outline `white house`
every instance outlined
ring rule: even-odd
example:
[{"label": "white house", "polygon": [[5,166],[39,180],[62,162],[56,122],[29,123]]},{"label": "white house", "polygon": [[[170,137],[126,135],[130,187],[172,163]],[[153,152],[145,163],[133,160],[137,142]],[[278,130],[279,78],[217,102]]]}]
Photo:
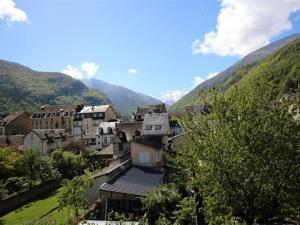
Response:
[{"label": "white house", "polygon": [[32,148],[39,150],[43,156],[48,155],[54,150],[62,146],[69,138],[70,137],[66,134],[64,129],[34,129],[25,135],[24,140],[24,150],[26,150]]},{"label": "white house", "polygon": [[95,144],[93,144],[90,146],[96,149],[101,149],[110,145],[111,144],[115,143],[115,142],[117,139],[117,126],[119,122],[117,121],[113,121],[115,122],[101,122],[95,134],[96,138]]}]

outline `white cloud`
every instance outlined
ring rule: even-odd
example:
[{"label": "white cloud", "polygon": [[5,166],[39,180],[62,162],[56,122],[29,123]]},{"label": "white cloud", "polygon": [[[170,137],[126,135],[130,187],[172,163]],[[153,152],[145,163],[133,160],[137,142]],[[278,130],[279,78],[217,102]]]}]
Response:
[{"label": "white cloud", "polygon": [[98,65],[93,62],[85,62],[81,64],[81,70],[85,72],[87,75],[87,76],[91,77],[95,76],[99,68],[99,65]]},{"label": "white cloud", "polygon": [[67,65],[65,69],[61,72],[68,75],[76,79],[82,79],[83,77],[81,72],[75,67],[71,65]]},{"label": "white cloud", "polygon": [[24,22],[28,21],[28,17],[26,13],[22,10],[18,8],[16,8],[16,4],[11,0],[0,0],[0,19],[3,20],[4,20],[10,24],[10,23],[15,22]]},{"label": "white cloud", "polygon": [[206,79],[202,77],[198,76],[196,76],[195,78],[194,76],[193,86],[195,87],[204,82]]},{"label": "white cloud", "polygon": [[289,19],[290,14],[295,12],[300,9],[300,0],[221,0],[221,8],[219,12],[218,19],[215,31],[211,31],[205,35],[203,43],[198,37],[192,44],[193,53],[198,54],[209,54],[213,53],[221,56],[236,55],[243,56],[269,43],[271,38],[283,32],[292,28],[292,24]]},{"label": "white cloud", "polygon": [[213,72],[209,74],[208,73],[207,79],[210,79],[218,74],[218,72]]},{"label": "white cloud", "polygon": [[138,74],[139,71],[137,69],[131,68],[127,71],[127,72],[132,75]]},{"label": "white cloud", "polygon": [[158,99],[167,104],[171,104],[170,105],[181,99],[181,98],[189,92],[189,90],[184,89],[182,90],[170,90],[166,92],[159,97],[157,97]]},{"label": "white cloud", "polygon": [[219,73],[217,72],[211,72],[213,73],[209,73],[206,77],[208,78],[204,78],[203,76],[198,76],[194,77],[193,81],[193,85],[188,88],[179,90],[171,90],[167,91],[160,96],[156,98],[162,101],[163,102],[171,105],[172,104],[179,100],[193,89],[208,79],[209,79],[217,75]]}]

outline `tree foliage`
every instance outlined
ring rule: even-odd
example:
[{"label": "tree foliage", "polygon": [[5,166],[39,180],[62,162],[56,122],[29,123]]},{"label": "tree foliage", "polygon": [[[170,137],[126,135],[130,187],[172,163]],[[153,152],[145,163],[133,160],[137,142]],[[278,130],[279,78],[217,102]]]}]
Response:
[{"label": "tree foliage", "polygon": [[71,179],[75,176],[78,176],[84,173],[85,163],[85,162],[82,156],[78,155],[75,154],[71,152],[63,151],[60,149],[54,151],[51,155],[51,156],[53,167],[58,169],[58,171],[62,174],[63,178]]},{"label": "tree foliage", "polygon": [[249,78],[247,86],[239,87],[233,87],[225,96],[214,90],[208,96],[212,96],[210,104],[213,110],[211,114],[207,116],[198,115],[194,116],[187,115],[182,122],[186,131],[184,147],[178,149],[177,156],[174,162],[180,174],[184,175],[183,182],[187,182],[187,188],[192,189],[197,188],[203,200],[203,205],[202,209],[209,224],[230,224],[232,217],[238,217],[248,224],[256,222],[266,222],[273,218],[294,218],[299,219],[300,207],[300,186],[299,123],[294,121],[288,111],[289,104],[271,101],[274,94],[274,89],[268,78]]}]

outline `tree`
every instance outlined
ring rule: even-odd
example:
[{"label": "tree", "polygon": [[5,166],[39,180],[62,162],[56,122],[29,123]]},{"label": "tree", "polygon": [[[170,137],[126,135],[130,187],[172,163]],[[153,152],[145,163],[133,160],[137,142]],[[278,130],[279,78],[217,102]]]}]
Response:
[{"label": "tree", "polygon": [[69,152],[65,152],[59,149],[57,150],[56,150],[51,154],[52,162],[53,167],[57,169],[61,173],[64,178],[71,179],[75,176],[78,176],[84,173],[85,163],[85,162],[82,156],[73,154],[74,153]]},{"label": "tree", "polygon": [[175,187],[174,185],[162,185],[157,188],[152,191],[153,192],[148,193],[146,197],[142,199],[143,206],[143,210],[145,213],[147,218],[146,219],[145,224],[157,224],[157,220],[162,221],[160,223],[172,220],[173,213],[176,210],[181,198],[181,196],[178,191]]},{"label": "tree", "polygon": [[[71,180],[64,180],[61,194],[59,198],[59,206],[62,208],[67,208],[74,212],[76,225],[77,223],[78,225],[80,215],[80,211],[84,209],[87,205],[86,198],[87,190],[92,184],[92,179],[86,175],[82,175],[74,178]],[[69,210],[69,221],[71,218],[71,213]]]},{"label": "tree", "polygon": [[18,160],[20,156],[20,154],[13,149],[7,148],[0,148],[0,175],[1,179],[6,179],[12,176],[15,176],[16,174],[16,169],[15,167]]},{"label": "tree", "polygon": [[29,149],[24,152],[19,159],[16,164],[16,167],[18,171],[19,175],[23,176],[30,180],[30,186],[32,185],[32,181],[36,180],[41,179],[42,182],[48,180],[55,178],[56,178],[60,175],[56,172],[58,171],[53,170],[51,165],[48,159],[41,156],[39,152],[40,151],[38,151],[34,149]]},{"label": "tree", "polygon": [[184,175],[183,179],[189,189],[198,190],[203,202],[199,202],[208,224],[231,224],[233,216],[241,219],[244,223],[249,224],[256,222],[267,222],[274,218],[293,218],[299,220],[300,210],[300,187],[299,124],[294,121],[288,111],[289,104],[278,102],[272,102],[274,89],[267,79],[263,78],[258,80],[253,79],[248,81],[246,86],[234,86],[224,95],[217,90],[209,92],[209,103],[213,111],[206,116],[198,115],[188,115],[183,119],[182,123],[186,131],[184,144],[182,148],[177,149],[177,155],[174,163],[181,175]]}]

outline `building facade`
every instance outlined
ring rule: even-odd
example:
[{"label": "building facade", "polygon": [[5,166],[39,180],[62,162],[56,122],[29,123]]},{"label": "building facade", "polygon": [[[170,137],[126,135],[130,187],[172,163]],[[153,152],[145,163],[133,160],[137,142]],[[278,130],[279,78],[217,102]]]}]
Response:
[{"label": "building facade", "polygon": [[73,135],[73,120],[76,106],[60,105],[56,105],[54,106],[42,106],[39,111],[32,113],[30,120],[32,129],[64,129],[68,134]]},{"label": "building facade", "polygon": [[0,121],[0,136],[3,135],[23,135],[30,131],[31,129],[31,127],[29,117],[30,117],[29,113],[25,112],[15,112],[13,113],[12,113]]}]

